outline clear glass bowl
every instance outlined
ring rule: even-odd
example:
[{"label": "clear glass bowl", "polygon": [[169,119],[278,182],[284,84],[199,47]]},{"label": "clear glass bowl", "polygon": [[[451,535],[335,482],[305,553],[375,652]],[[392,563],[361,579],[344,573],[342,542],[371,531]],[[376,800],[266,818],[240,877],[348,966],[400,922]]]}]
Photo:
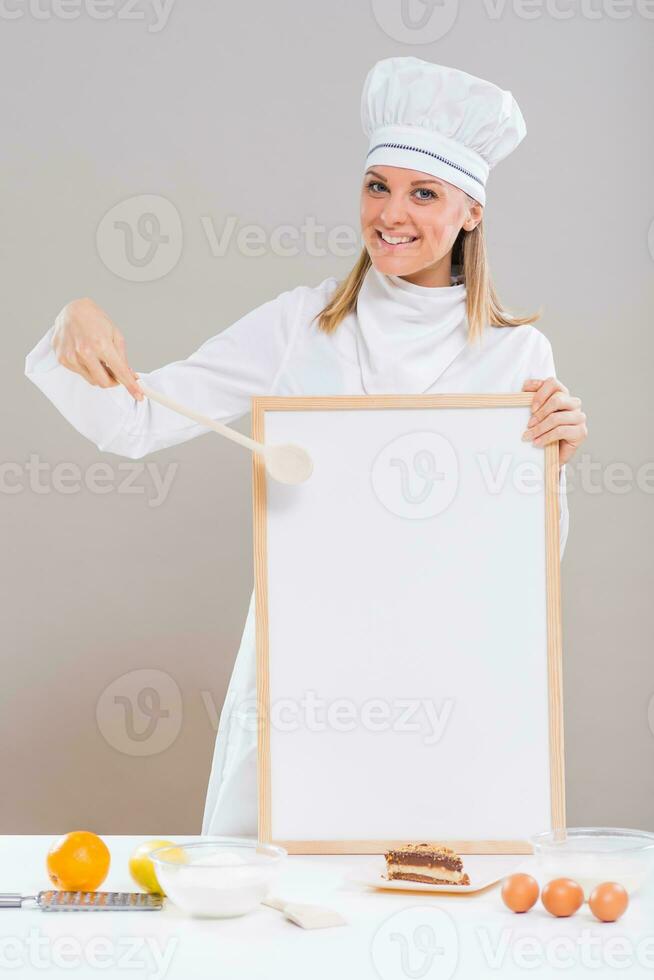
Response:
[{"label": "clear glass bowl", "polygon": [[232,837],[211,837],[195,842],[159,848],[151,852],[150,856],[155,867],[157,878],[166,895],[180,908],[194,917],[229,917],[242,915],[257,907],[267,895],[288,852],[283,847],[261,843],[253,839]]},{"label": "clear glass bowl", "polygon": [[557,877],[569,877],[578,882],[584,890],[586,902],[597,883],[608,881],[618,882],[631,894],[638,890],[654,869],[654,834],[633,829],[598,827],[576,827],[543,832],[530,837],[543,883]]}]

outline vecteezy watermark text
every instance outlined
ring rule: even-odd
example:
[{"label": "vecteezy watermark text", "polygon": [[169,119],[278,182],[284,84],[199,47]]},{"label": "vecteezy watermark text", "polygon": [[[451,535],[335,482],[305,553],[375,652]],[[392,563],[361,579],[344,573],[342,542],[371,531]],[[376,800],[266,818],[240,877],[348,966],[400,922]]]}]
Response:
[{"label": "vecteezy watermark text", "polygon": [[[114,205],[102,216],[96,231],[96,248],[101,261],[114,274],[125,280],[133,282],[150,282],[163,278],[177,266],[184,248],[184,232],[181,215],[173,203],[162,195],[140,194],[123,200]],[[307,214],[299,224],[283,223],[269,229],[260,224],[243,223],[238,215],[228,214],[219,222],[210,215],[199,215],[199,224],[212,258],[222,258],[232,251],[247,258],[258,258],[268,254],[286,259],[304,255],[314,258],[329,256],[337,258],[357,256],[362,247],[361,232],[350,225],[342,224],[328,226]]]},{"label": "vecteezy watermark text", "polygon": [[160,942],[156,937],[135,935],[119,937],[104,935],[95,935],[82,939],[78,936],[64,934],[53,936],[42,933],[38,927],[31,927],[25,936],[3,935],[0,939],[0,970],[16,975],[16,971],[23,972],[26,967],[42,972],[53,969],[69,971],[78,976],[80,967],[99,971],[99,976],[109,970],[124,970],[152,980],[163,980],[170,966],[179,941],[175,936]]},{"label": "vecteezy watermark text", "polygon": [[[593,21],[602,20],[622,21],[635,16],[654,21],[654,0],[483,0],[477,7],[478,11],[491,22],[498,22],[509,14],[521,21],[537,21],[544,18],[562,22],[577,18]],[[460,0],[371,0],[371,7],[374,19],[385,34],[392,39],[404,44],[430,44],[442,39],[453,29],[457,21],[460,7]]]},{"label": "vecteezy watermark text", "polygon": [[[255,697],[242,699],[233,706],[227,698],[223,709],[243,730],[254,732],[268,720],[272,730],[286,733],[295,732],[302,728],[313,733],[341,732],[346,733],[359,729],[372,733],[391,732],[416,733],[425,745],[433,745],[440,741],[451,718],[455,705],[455,698],[444,697],[439,704],[428,698],[368,698],[360,704],[351,698],[341,697],[330,700],[320,697],[314,690],[306,690],[300,698],[278,698],[271,702],[269,712],[262,710]],[[209,692],[203,690],[202,697],[208,714],[216,718],[215,708]]]},{"label": "vecteezy watermark text", "polygon": [[147,23],[148,33],[158,33],[166,26],[175,0],[0,0],[0,20],[15,21],[26,17],[38,21],[60,20],[64,21],[77,20],[82,14],[92,20],[101,21],[112,19],[124,22]]},{"label": "vecteezy watermark text", "polygon": [[295,257],[302,254],[312,257],[353,257],[362,247],[361,234],[350,225],[337,225],[330,228],[320,223],[311,215],[306,216],[300,225],[284,224],[276,226],[269,232],[262,226],[255,224],[241,225],[237,215],[228,215],[219,230],[211,216],[203,215],[200,219],[213,257],[224,257],[234,244],[238,253],[247,257],[258,257],[269,254],[281,257]]},{"label": "vecteezy watermark text", "polygon": [[[421,697],[369,698],[360,703],[353,699],[344,697],[329,699],[319,696],[315,690],[306,690],[298,698],[273,698],[269,708],[262,708],[255,697],[238,697],[228,692],[221,713],[229,723],[253,734],[268,723],[273,731],[291,733],[302,729],[314,733],[347,733],[358,729],[373,734],[391,731],[406,733],[431,746],[441,741],[455,713],[455,698],[445,695],[437,701]],[[104,688],[96,702],[96,722],[105,741],[120,753],[136,756],[151,756],[166,750],[176,741],[182,729],[184,713],[181,690],[175,679],[165,671],[153,668],[139,668],[120,675]],[[212,729],[216,732],[219,727],[219,712],[211,691],[201,690],[200,696]]]},{"label": "vecteezy watermark text", "polygon": [[[93,494],[105,495],[110,493],[140,495],[146,499],[148,507],[154,508],[162,505],[168,497],[180,464],[175,461],[164,466],[153,462],[122,462],[115,464],[104,462],[94,462],[84,469],[74,462],[64,461],[53,464],[40,458],[38,454],[31,454],[26,462],[0,461],[0,494],[15,495],[27,491],[40,495],[57,494],[68,495],[80,493],[84,489]],[[136,482],[144,477],[146,482]]]},{"label": "vecteezy watermark text", "polygon": [[500,974],[508,961],[518,968],[533,972],[554,968],[571,975],[570,971],[580,967],[592,972],[603,967],[620,971],[629,970],[635,966],[654,971],[654,936],[646,935],[639,938],[616,934],[589,927],[583,927],[577,936],[563,935],[544,937],[540,935],[528,935],[508,927],[495,933],[486,927],[476,929],[476,939],[487,965]]}]

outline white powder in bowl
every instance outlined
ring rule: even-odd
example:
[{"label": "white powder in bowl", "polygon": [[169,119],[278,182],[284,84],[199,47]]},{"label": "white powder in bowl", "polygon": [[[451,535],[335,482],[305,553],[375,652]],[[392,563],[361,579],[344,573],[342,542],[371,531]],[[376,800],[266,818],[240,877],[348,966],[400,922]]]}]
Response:
[{"label": "white powder in bowl", "polygon": [[[248,863],[241,855],[235,852],[224,851],[226,852],[219,852],[214,855],[209,856],[196,863],[204,866],[218,867],[227,866],[243,865]],[[186,867],[193,867],[195,863],[191,861]]]},{"label": "white powder in bowl", "polygon": [[223,917],[241,915],[255,908],[268,893],[278,862],[261,856],[258,863],[251,863],[237,853],[226,851],[204,858],[196,864],[158,866],[157,874],[168,897],[177,905],[194,916],[207,917]]}]

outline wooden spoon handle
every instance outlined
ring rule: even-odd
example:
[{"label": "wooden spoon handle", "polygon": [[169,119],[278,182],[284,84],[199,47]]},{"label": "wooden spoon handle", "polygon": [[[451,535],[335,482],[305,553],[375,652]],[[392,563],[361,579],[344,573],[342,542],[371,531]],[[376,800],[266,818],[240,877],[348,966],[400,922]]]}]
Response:
[{"label": "wooden spoon handle", "polygon": [[150,399],[176,412],[181,415],[191,419],[208,428],[255,452],[264,454],[266,449],[265,445],[232,429],[228,426],[203,415],[171,398],[148,387],[139,380],[139,385],[143,393]]}]

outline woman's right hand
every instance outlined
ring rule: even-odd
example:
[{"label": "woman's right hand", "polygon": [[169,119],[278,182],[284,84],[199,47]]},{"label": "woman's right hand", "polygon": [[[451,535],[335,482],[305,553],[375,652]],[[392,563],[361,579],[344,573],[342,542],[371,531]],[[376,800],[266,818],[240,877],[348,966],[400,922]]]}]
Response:
[{"label": "woman's right hand", "polygon": [[122,384],[139,402],[145,398],[137,383],[137,375],[128,364],[124,337],[103,311],[89,298],[75,299],[64,306],[55,321],[52,345],[59,363],[72,371],[81,375],[91,385],[107,388]]}]

